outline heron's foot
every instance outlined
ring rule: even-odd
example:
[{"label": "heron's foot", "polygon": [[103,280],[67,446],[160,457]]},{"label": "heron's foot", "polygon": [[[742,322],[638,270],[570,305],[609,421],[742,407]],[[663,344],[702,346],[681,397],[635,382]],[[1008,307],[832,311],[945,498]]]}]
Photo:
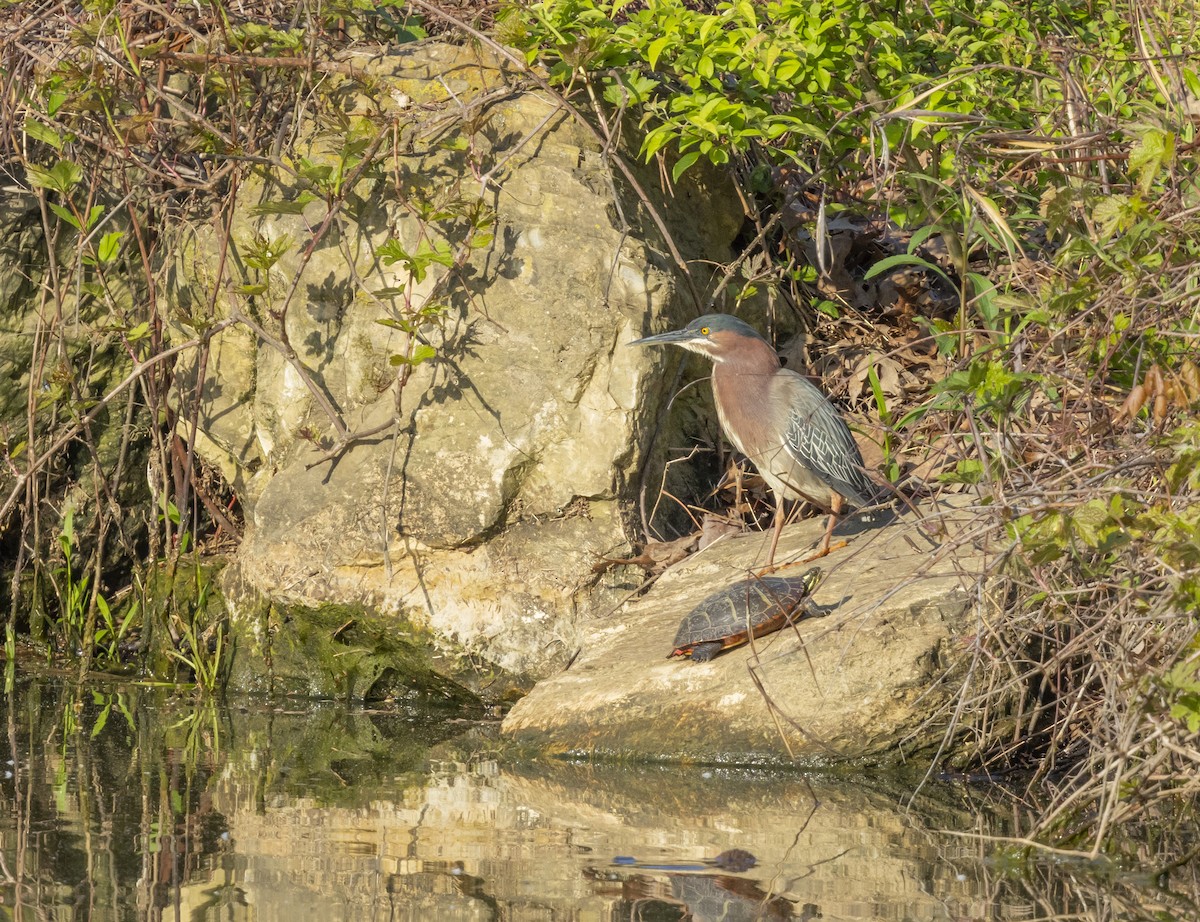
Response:
[{"label": "heron's foot", "polygon": [[760,569],[752,571],[752,577],[764,577],[825,557],[830,551],[846,546],[847,542],[841,541],[805,558],[777,565],[769,565]]},{"label": "heron's foot", "polygon": [[848,546],[848,541],[840,540],[831,544],[825,543],[814,553],[804,558],[781,564],[770,564],[757,570],[751,571],[752,577],[763,577],[820,559],[826,556],[832,551]]},{"label": "heron's foot", "polygon": [[839,540],[838,542],[831,544],[826,543],[818,550],[813,554],[803,559],[787,565],[792,566],[811,562],[822,558],[826,556],[832,551],[846,547],[849,543],[845,540]]}]

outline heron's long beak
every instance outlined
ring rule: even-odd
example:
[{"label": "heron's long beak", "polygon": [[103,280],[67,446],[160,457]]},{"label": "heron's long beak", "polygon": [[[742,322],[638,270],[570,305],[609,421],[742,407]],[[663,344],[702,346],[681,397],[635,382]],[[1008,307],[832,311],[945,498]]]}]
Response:
[{"label": "heron's long beak", "polygon": [[627,345],[634,346],[668,344],[682,344],[695,338],[695,333],[686,329],[678,330],[650,336],[633,341]]}]

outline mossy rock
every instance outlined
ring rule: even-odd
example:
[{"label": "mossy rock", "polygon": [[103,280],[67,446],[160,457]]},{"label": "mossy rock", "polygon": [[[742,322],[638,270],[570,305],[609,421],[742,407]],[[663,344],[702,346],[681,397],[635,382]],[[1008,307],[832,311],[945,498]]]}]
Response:
[{"label": "mossy rock", "polygon": [[440,674],[434,667],[430,638],[408,622],[374,613],[364,607],[330,603],[318,607],[262,605],[254,615],[234,620],[233,630],[234,658],[228,685],[230,690],[370,703],[389,701],[451,708],[458,714],[482,712],[481,700],[463,686]]}]

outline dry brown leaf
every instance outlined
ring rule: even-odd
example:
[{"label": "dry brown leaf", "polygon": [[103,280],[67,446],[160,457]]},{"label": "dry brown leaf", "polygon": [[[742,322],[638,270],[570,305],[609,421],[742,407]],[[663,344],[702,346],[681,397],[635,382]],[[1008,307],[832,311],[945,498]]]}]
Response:
[{"label": "dry brown leaf", "polygon": [[1113,416],[1112,421],[1114,425],[1124,420],[1133,420],[1144,407],[1149,407],[1151,418],[1155,426],[1163,426],[1172,410],[1186,411],[1200,396],[1200,370],[1188,359],[1183,364],[1179,372],[1164,371],[1156,364],[1150,366],[1141,383],[1134,386]]}]

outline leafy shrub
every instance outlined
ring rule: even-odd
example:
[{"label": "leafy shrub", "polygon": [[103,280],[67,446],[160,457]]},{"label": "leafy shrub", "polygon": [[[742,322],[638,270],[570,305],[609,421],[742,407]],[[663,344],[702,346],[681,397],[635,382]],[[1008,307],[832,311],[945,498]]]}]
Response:
[{"label": "leafy shrub", "polygon": [[[924,388],[885,397],[876,363],[868,375],[887,469],[919,468],[927,483],[979,493],[981,524],[1006,551],[998,578],[1014,599],[1004,619],[973,639],[974,670],[960,712],[979,732],[981,759],[992,767],[1036,767],[1033,785],[1050,785],[1052,799],[1035,833],[1061,845],[1109,848],[1115,830],[1162,818],[1166,802],[1193,816],[1200,799],[1197,761],[1200,600],[1200,456],[1193,416],[1200,403],[1195,292],[1200,284],[1200,213],[1194,112],[1200,101],[1193,9],[1170,0],[1131,9],[1109,0],[1084,5],[1053,0],[884,4],[846,0],[731,2],[546,0],[522,5],[501,23],[501,34],[570,99],[615,126],[623,116],[639,126],[639,156],[667,162],[673,180],[702,161],[729,168],[741,183],[759,249],[737,259],[759,267],[752,284],[804,306],[819,351],[862,339],[881,356],[925,373]],[[853,317],[829,294],[820,254],[826,210],[853,215],[899,246],[879,249],[857,269],[864,282],[912,267],[950,295],[941,311],[898,308]],[[1165,862],[1189,844],[1168,834],[1148,848]]]}]

